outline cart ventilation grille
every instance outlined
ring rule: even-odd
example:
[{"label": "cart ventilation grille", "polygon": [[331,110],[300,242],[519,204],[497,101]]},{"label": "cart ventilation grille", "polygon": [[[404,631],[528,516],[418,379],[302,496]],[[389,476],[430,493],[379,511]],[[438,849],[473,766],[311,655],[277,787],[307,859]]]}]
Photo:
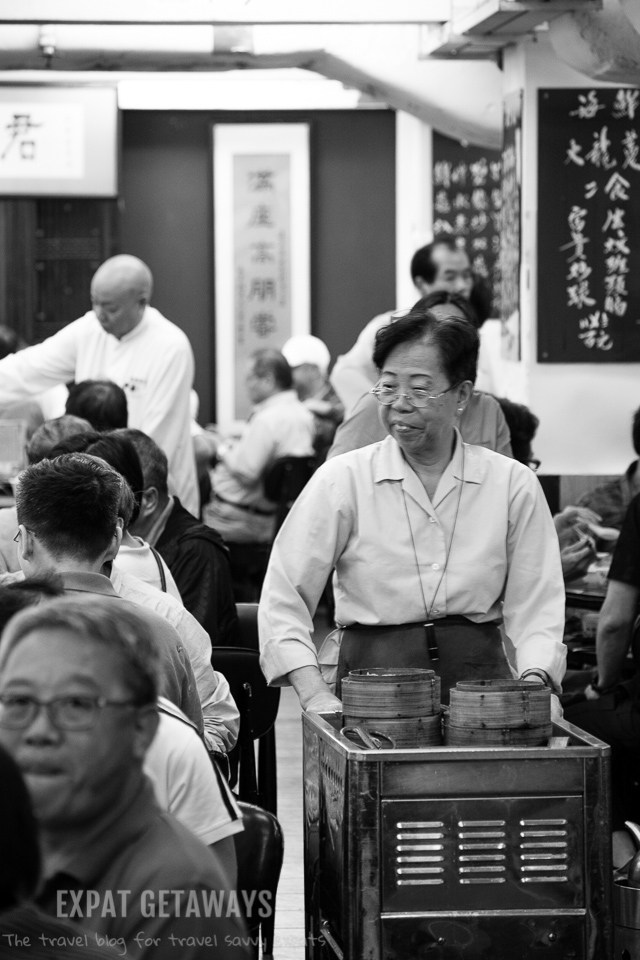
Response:
[{"label": "cart ventilation grille", "polygon": [[[462,798],[443,801],[395,800],[383,801],[385,890],[394,904],[402,902],[404,909],[416,908],[418,899],[457,901],[469,907],[481,907],[484,890],[494,889],[496,895],[513,902],[504,904],[505,909],[520,907],[527,903],[535,908],[563,887],[571,906],[579,906],[583,896],[581,805],[578,797],[520,797],[516,798]],[[431,893],[420,893],[421,888],[431,888]]]}]

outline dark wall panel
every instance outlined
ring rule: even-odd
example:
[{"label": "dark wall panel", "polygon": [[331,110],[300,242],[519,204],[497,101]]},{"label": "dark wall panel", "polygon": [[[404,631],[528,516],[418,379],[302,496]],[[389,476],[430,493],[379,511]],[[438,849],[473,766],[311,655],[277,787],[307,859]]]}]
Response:
[{"label": "dark wall panel", "polygon": [[326,341],[333,357],[350,347],[363,325],[376,314],[395,306],[395,116],[391,111],[241,114],[199,112],[126,111],[123,120],[121,250],[144,258],[155,274],[154,305],[187,332],[196,353],[196,388],[201,398],[202,420],[214,418],[214,307],[211,125],[215,122],[309,122],[311,126],[311,170],[312,332]]}]

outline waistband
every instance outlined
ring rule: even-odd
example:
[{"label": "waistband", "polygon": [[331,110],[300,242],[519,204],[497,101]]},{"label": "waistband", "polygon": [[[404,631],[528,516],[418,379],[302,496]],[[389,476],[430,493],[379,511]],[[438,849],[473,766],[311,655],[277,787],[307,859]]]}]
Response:
[{"label": "waistband", "polygon": [[387,631],[391,629],[398,631],[408,631],[424,627],[426,623],[432,623],[434,626],[452,624],[450,625],[499,626],[501,622],[500,620],[494,620],[478,622],[472,620],[462,615],[451,615],[446,617],[427,619],[415,622],[399,624],[363,624],[359,623],[347,624],[337,624],[342,629]]},{"label": "waistband", "polygon": [[237,508],[251,514],[262,516],[274,516],[276,511],[266,511],[247,505],[230,501],[222,497],[218,494],[214,492],[214,499],[220,502]]}]

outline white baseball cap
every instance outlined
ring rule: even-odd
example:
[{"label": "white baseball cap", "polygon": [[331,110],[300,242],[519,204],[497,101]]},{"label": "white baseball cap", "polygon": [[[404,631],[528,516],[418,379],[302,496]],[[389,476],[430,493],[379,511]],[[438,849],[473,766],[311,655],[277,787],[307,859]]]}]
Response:
[{"label": "white baseball cap", "polygon": [[294,368],[304,364],[312,364],[317,366],[322,374],[327,375],[331,357],[329,350],[322,340],[312,335],[297,335],[288,339],[281,350],[289,365]]}]

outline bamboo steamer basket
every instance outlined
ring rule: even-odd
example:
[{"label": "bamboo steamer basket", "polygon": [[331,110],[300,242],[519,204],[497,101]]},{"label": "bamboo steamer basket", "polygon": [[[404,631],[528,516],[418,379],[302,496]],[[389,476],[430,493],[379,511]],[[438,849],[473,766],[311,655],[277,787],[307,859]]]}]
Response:
[{"label": "bamboo steamer basket", "polygon": [[363,726],[371,734],[379,733],[389,738],[396,748],[416,748],[430,746],[438,746],[442,744],[441,717],[439,713],[431,716],[413,718],[389,719],[372,718],[365,720],[358,717],[344,715],[344,727]]},{"label": "bamboo steamer basket", "polygon": [[545,684],[520,681],[498,680],[460,681],[450,692],[449,724],[453,727],[478,730],[548,728],[551,723],[551,691]]},{"label": "bamboo steamer basket", "polygon": [[384,668],[379,667],[353,670],[342,681],[343,713],[353,718],[378,719],[402,719],[432,716],[440,712],[440,679],[433,670],[418,668]]},{"label": "bamboo steamer basket", "polygon": [[516,747],[541,746],[546,744],[552,735],[552,724],[531,727],[503,728],[485,728],[458,726],[451,724],[450,716],[445,713],[443,720],[443,741],[446,746],[472,746],[480,747],[495,746]]}]

